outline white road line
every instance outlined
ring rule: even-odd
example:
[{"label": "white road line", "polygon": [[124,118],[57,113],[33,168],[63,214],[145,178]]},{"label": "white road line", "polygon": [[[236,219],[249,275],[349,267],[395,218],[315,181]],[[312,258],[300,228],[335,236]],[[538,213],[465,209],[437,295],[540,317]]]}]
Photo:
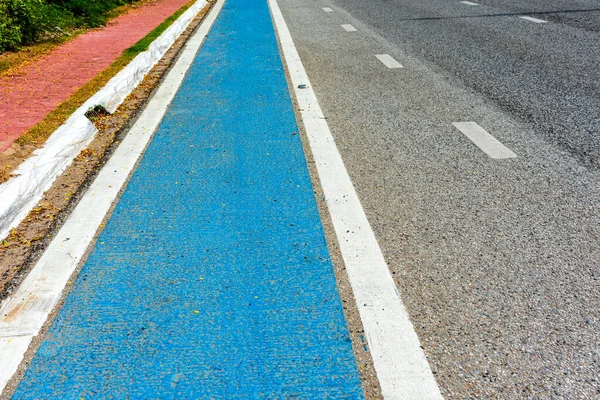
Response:
[{"label": "white road line", "polygon": [[520,16],[519,18],[532,22],[537,23],[546,23],[547,21],[531,17],[525,16]]},{"label": "white road line", "polygon": [[403,65],[396,61],[394,58],[387,54],[378,54],[374,56],[376,57],[386,66],[391,69],[399,68],[403,68]]},{"label": "white road line", "polygon": [[325,7],[321,9],[325,12],[333,12],[333,11],[332,9],[328,7]]},{"label": "white road line", "polygon": [[453,125],[466,136],[478,147],[491,158],[500,159],[514,158],[518,156],[511,151],[479,125],[475,122],[469,121],[471,122],[454,122]]},{"label": "white road line", "polygon": [[82,198],[77,206],[14,295],[8,298],[0,308],[0,393],[18,368],[32,340],[37,334],[58,302],[64,289],[92,241],[98,228],[127,180],[161,120],[178,89],[219,12],[225,0],[219,0],[200,27],[185,46],[181,54],[138,119]]},{"label": "white road line", "polygon": [[350,24],[342,24],[341,26],[345,31],[350,32],[354,32],[358,30]]},{"label": "white road line", "polygon": [[461,1],[460,3],[471,6],[477,6],[480,4],[472,2],[468,1]]},{"label": "white road line", "polygon": [[[376,239],[334,141],[291,36],[276,0],[269,0],[269,4],[291,80],[317,168],[329,211],[349,277],[384,398],[389,399],[443,399],[408,315],[403,305]],[[308,85],[303,89],[299,89],[298,85]]]}]

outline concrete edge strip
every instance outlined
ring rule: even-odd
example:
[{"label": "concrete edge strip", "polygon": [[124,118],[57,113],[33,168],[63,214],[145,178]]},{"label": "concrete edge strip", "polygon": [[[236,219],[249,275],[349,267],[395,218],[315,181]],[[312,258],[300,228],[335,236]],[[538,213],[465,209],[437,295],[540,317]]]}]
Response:
[{"label": "concrete edge strip", "polygon": [[278,36],[308,138],[328,207],[354,294],[384,398],[391,399],[442,399],[441,394],[408,315],[403,305],[382,253],[334,141],[315,94],[311,88],[308,77],[276,0],[268,0]]},{"label": "concrete edge strip", "polygon": [[225,0],[219,0],[202,23],[197,31],[186,44],[180,56],[134,125],[103,168],[58,233],[14,295],[5,300],[0,309],[0,359],[2,363],[0,370],[0,393],[3,389],[17,370],[29,346],[44,324],[62,296],[63,291],[95,238],[96,232],[120,192],[124,187],[172,101],[196,55],[222,7]]},{"label": "concrete edge strip", "polygon": [[15,172],[15,177],[0,185],[0,240],[5,238],[29,213],[52,185],[56,178],[70,165],[73,159],[92,141],[98,130],[84,115],[90,107],[101,105],[112,114],[124,100],[138,85],[144,77],[161,58],[199,12],[206,4],[206,0],[199,0],[187,10],[149,46],[148,50],[139,54],[123,69],[107,82],[107,84],[90,98],[72,114],[70,118],[50,136],[43,147],[35,151],[32,156],[23,162]]}]

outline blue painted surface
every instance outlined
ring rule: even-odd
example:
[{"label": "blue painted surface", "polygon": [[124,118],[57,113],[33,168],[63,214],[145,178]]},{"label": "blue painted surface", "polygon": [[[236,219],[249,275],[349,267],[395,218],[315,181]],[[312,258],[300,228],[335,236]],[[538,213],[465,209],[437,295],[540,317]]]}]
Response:
[{"label": "blue painted surface", "polygon": [[361,386],[299,136],[266,0],[228,0],[153,140],[54,323],[16,391],[14,398],[119,398],[362,398]]}]

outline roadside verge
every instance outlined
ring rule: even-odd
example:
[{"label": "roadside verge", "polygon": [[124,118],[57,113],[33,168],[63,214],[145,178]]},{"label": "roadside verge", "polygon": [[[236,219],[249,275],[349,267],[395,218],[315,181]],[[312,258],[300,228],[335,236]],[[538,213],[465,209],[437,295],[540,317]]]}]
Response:
[{"label": "roadside verge", "polygon": [[[198,30],[193,29],[198,25],[195,20],[188,29],[195,31],[190,39],[184,46],[179,57],[147,104],[142,113],[124,137],[122,142],[95,178],[75,209],[60,231],[16,293],[5,301],[0,309],[0,357],[3,361],[3,367],[0,371],[0,390],[4,390],[1,397],[7,397],[14,389],[26,365],[25,361],[35,352],[39,341],[36,336],[43,333],[50,323],[47,319],[60,302],[65,286],[69,286],[69,279],[84,258],[87,248],[97,229],[102,227],[102,221],[128,179],[177,90],[212,24],[223,2],[221,0],[203,20]],[[200,14],[205,16],[210,9],[207,5]],[[20,364],[22,369],[15,374]]]},{"label": "roadside verge", "polygon": [[[72,151],[76,156],[73,160],[67,158],[64,171],[56,176],[54,182],[49,182],[49,188],[37,203],[30,202],[35,206],[18,226],[12,229],[7,238],[0,238],[0,300],[5,298],[16,289],[56,232],[71,210],[78,202],[86,188],[93,180],[98,170],[105,162],[134,121],[136,116],[150,98],[158,83],[177,57],[181,49],[214,3],[206,3],[163,57],[152,69],[112,115],[98,115],[92,118],[95,125],[94,130],[100,129],[90,139],[90,144],[80,152]],[[77,147],[83,143],[76,143]]]},{"label": "roadside verge", "polygon": [[89,143],[98,131],[85,114],[89,109],[100,106],[112,114],[156,63],[187,27],[194,17],[207,3],[203,0],[198,0],[150,45],[147,51],[141,53],[128,65],[116,75],[100,90],[75,111],[69,119],[50,136],[44,147],[34,152],[32,156],[20,165],[14,173],[15,176],[0,186],[0,239],[4,239],[12,229],[22,221],[41,198],[44,192],[49,189],[56,178]]}]

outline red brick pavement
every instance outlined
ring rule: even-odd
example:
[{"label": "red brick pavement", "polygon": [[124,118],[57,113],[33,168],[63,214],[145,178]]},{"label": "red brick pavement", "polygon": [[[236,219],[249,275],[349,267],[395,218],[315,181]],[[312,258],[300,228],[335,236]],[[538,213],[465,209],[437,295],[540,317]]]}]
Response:
[{"label": "red brick pavement", "polygon": [[85,33],[25,66],[12,76],[0,77],[0,153],[9,147],[15,140],[41,120],[50,112],[88,81],[102,71],[119,57],[123,51],[134,44],[185,4],[189,0],[157,0],[135,9],[113,20],[104,28]]}]

